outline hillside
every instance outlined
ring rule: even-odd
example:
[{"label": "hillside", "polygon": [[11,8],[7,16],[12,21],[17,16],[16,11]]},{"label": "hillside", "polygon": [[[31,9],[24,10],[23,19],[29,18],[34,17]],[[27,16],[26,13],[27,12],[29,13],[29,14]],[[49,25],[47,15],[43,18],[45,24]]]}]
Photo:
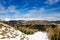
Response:
[{"label": "hillside", "polygon": [[[56,21],[52,21],[42,20],[33,20],[29,21],[23,20],[12,20],[8,21],[0,21],[11,26],[17,30],[18,30],[26,34],[32,35],[33,34],[39,31],[45,32],[49,33],[48,34],[49,39],[54,40],[60,40],[60,24],[55,22]],[[55,37],[55,35],[56,35],[56,36]]]},{"label": "hillside", "polygon": [[19,35],[19,31],[14,29],[14,28],[6,24],[0,22],[0,40],[4,39],[5,40],[6,39],[7,40],[7,37],[9,39],[10,38],[14,38],[18,36]]},{"label": "hillside", "polygon": [[[0,40],[38,40],[36,39],[41,40],[48,40],[48,37],[46,32],[39,32],[39,31],[33,34],[34,35],[29,35],[25,34],[18,30],[17,30],[10,26],[1,22],[0,23]],[[38,37],[37,39],[35,38]],[[38,36],[38,34],[39,34],[39,35]]]},{"label": "hillside", "polygon": [[29,21],[23,20],[11,20],[9,21],[4,21],[7,22],[9,25],[9,23],[16,24],[27,25],[31,25],[29,24],[35,25],[33,24],[38,25],[52,25],[57,24],[55,22],[44,20],[33,20]]}]

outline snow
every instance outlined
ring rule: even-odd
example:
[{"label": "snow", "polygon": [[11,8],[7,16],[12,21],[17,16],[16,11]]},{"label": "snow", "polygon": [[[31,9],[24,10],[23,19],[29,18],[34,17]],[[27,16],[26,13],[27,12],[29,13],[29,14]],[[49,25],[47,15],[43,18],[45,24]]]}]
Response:
[{"label": "snow", "polygon": [[3,26],[0,30],[4,30],[7,29]]},{"label": "snow", "polygon": [[17,30],[17,31],[20,35],[14,38],[10,38],[2,39],[0,40],[19,40],[25,36],[24,40],[28,40],[26,39],[31,40],[48,40],[47,33],[43,32],[39,32],[39,31],[34,34],[30,35],[26,35],[21,32]]},{"label": "snow", "polygon": [[38,30],[38,32],[32,35],[28,35],[29,40],[48,40],[47,33],[43,32],[39,32]]},{"label": "snow", "polygon": [[[45,32],[43,32],[39,31],[33,34],[29,35],[25,34],[22,32],[18,30],[16,30],[12,27],[8,25],[1,23],[0,24],[1,24],[5,25],[1,27],[3,28],[0,29],[1,30],[0,33],[0,40],[49,40],[48,37],[47,33]],[[6,27],[7,26],[9,27]],[[7,30],[6,31],[6,29],[7,29]],[[1,33],[2,33],[2,34],[1,35]],[[4,33],[5,33],[5,34],[4,35]]]}]

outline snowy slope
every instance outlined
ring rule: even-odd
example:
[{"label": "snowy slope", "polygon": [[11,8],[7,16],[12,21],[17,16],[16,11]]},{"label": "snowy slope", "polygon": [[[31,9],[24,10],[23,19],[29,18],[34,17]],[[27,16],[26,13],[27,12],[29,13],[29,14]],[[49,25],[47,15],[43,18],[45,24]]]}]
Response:
[{"label": "snowy slope", "polygon": [[0,23],[0,40],[48,40],[47,33],[43,32],[39,32],[39,31],[31,35],[29,35],[25,34],[18,30],[16,30],[12,27],[6,24],[2,23]]}]

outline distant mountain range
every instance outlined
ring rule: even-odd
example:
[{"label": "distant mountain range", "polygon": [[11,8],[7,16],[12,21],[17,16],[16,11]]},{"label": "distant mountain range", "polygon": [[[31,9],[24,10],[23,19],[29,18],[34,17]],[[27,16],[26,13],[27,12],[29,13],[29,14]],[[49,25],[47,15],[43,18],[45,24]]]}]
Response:
[{"label": "distant mountain range", "polygon": [[4,21],[9,24],[14,24],[25,25],[32,25],[30,24],[35,25],[53,25],[60,24],[60,21],[52,21],[40,20],[33,20],[29,21],[21,20],[12,20],[8,21]]},{"label": "distant mountain range", "polygon": [[32,25],[30,24],[35,25],[53,25],[60,24],[60,21],[53,21],[41,20],[27,20],[29,21],[23,20],[10,20],[8,21],[0,19],[0,21],[6,22],[8,24],[14,24],[25,25]]},{"label": "distant mountain range", "polygon": [[60,24],[60,21],[51,21],[58,24]]}]

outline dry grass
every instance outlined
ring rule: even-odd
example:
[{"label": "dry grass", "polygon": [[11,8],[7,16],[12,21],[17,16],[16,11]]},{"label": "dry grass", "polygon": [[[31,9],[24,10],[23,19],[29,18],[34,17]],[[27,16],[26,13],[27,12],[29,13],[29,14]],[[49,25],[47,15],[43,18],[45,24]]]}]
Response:
[{"label": "dry grass", "polygon": [[0,29],[1,29],[3,25],[1,23],[0,25]]},{"label": "dry grass", "polygon": [[52,40],[60,40],[60,24],[58,27],[58,24],[56,28],[52,28],[51,26],[46,28],[47,33],[48,31],[49,39]]},{"label": "dry grass", "polygon": [[[48,36],[50,40],[60,40],[60,24],[57,24],[56,26],[52,27],[51,25],[48,25],[48,26],[47,25],[43,25],[45,29],[44,31],[48,33]],[[38,27],[38,28],[41,29],[41,28],[39,28],[39,26],[34,26],[34,28],[33,28],[33,26],[29,28],[29,27],[22,27],[22,26],[19,26],[17,27],[17,25],[14,26],[13,27],[15,27],[16,30],[19,30],[27,34],[33,34],[34,32],[38,31],[37,27]],[[34,29],[36,27],[36,29]],[[55,28],[54,28],[55,27]],[[43,29],[43,28],[42,29]]]},{"label": "dry grass", "polygon": [[26,34],[34,34],[32,33],[39,31],[36,29],[32,29],[24,27],[18,27],[17,29],[25,33]]}]

